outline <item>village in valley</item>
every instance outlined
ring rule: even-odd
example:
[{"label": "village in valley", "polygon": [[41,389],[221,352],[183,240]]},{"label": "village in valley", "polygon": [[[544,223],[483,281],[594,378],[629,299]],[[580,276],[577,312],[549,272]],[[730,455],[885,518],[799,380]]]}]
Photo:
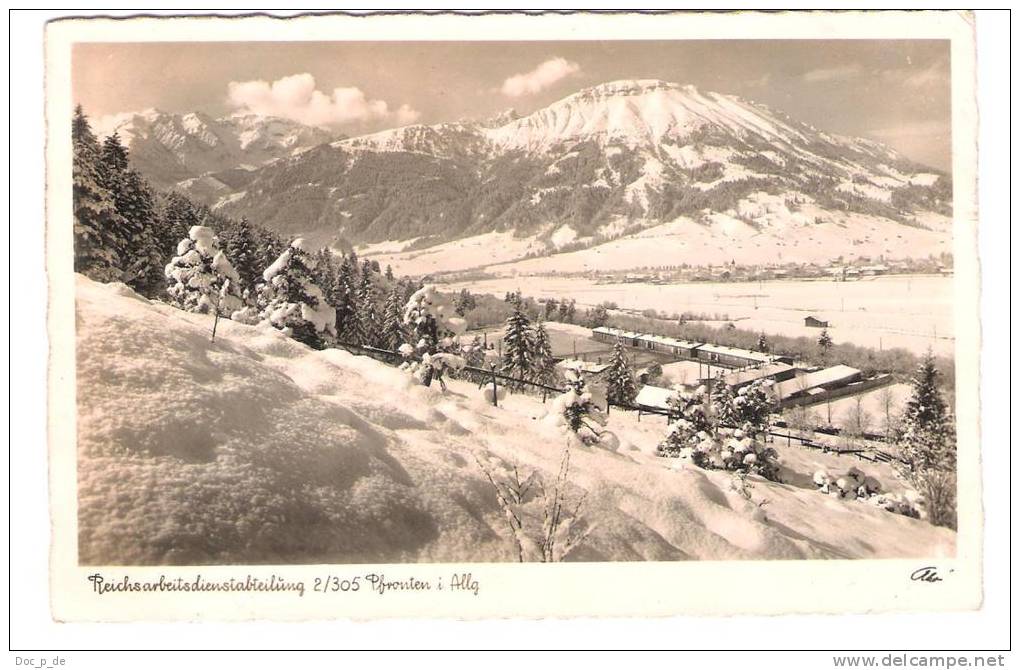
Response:
[{"label": "village in valley", "polygon": [[[951,177],[872,140],[829,134],[757,103],[666,81],[641,79],[596,83],[525,116],[510,112],[484,121],[403,125],[352,137],[239,110],[222,118],[148,110],[98,122],[79,106],[72,117],[78,420],[79,554],[85,564],[163,564],[796,559],[952,556],[956,547],[956,466]],[[307,73],[284,83],[315,87]]]}]

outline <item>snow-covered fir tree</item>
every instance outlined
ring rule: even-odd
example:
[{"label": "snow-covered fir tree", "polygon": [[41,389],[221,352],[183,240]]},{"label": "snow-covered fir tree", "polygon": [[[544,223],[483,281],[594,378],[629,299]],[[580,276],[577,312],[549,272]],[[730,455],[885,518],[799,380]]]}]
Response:
[{"label": "snow-covered fir tree", "polygon": [[232,227],[224,245],[226,254],[238,273],[243,290],[254,291],[261,278],[261,272],[259,264],[259,243],[254,229],[247,219],[242,217],[236,226]]},{"label": "snow-covered fir tree", "polygon": [[[528,379],[534,368],[534,354],[530,321],[518,302],[514,302],[514,310],[507,319],[502,345],[503,349],[502,373],[519,380]],[[522,384],[516,383],[516,387],[521,389]]]},{"label": "snow-covered fir tree", "polygon": [[898,440],[903,474],[924,498],[927,517],[932,524],[956,527],[956,448],[955,427],[940,388],[940,375],[930,348],[923,358],[911,383],[911,394],[902,417],[901,432]]},{"label": "snow-covered fir tree", "polygon": [[[766,436],[747,423],[736,427],[731,424],[744,410],[724,403],[732,403],[739,394],[719,391],[711,394],[706,387],[702,386],[693,391],[680,389],[668,401],[671,412],[671,422],[664,439],[656,449],[660,456],[688,459],[697,466],[708,469],[724,469],[742,473],[754,473],[771,480],[779,480],[778,453],[764,441]],[[748,409],[748,414],[753,415],[755,410]]]},{"label": "snow-covered fir tree", "polygon": [[256,286],[261,282],[262,271],[273,264],[279,257],[290,245],[287,241],[263,228],[259,228],[257,235],[259,252],[258,256],[260,271],[256,281]]},{"label": "snow-covered fir tree", "polygon": [[470,342],[461,346],[461,354],[469,366],[480,368],[485,364],[485,348],[483,340],[480,336],[475,335]]},{"label": "snow-covered fir tree", "polygon": [[265,305],[261,317],[291,337],[320,350],[336,335],[336,311],[327,301],[322,289],[314,283],[315,257],[308,252],[303,239],[297,238],[263,274],[264,283],[259,286],[260,304]]},{"label": "snow-covered fir tree", "polygon": [[357,293],[358,286],[357,282],[356,263],[352,255],[345,255],[336,274],[336,280],[331,294],[331,298],[336,309],[338,340],[353,344],[361,344],[361,323],[358,316]]},{"label": "snow-covered fir tree", "polygon": [[626,359],[623,346],[620,342],[616,342],[613,349],[613,353],[607,373],[607,396],[610,403],[621,405],[631,405],[637,393],[634,376],[630,366]]},{"label": "snow-covered fir tree", "polygon": [[83,273],[96,281],[118,281],[123,277],[121,253],[125,245],[126,220],[118,211],[112,194],[107,187],[103,171],[100,146],[80,106],[75,109],[72,125],[72,187],[74,223],[75,271]]},{"label": "snow-covered fir tree", "polygon": [[587,386],[583,373],[579,368],[569,366],[564,369],[564,373],[567,389],[564,393],[553,400],[550,415],[578,437],[583,443],[591,445],[598,443],[603,435],[602,429],[607,423],[607,417],[595,401]]},{"label": "snow-covered fir tree", "polygon": [[240,281],[236,271],[224,254],[212,229],[204,226],[194,226],[189,232],[189,236],[179,242],[177,253],[165,267],[165,275],[168,284],[167,292],[172,303],[187,311],[202,313],[216,313],[220,315],[229,315],[242,307]]},{"label": "snow-covered fir tree", "polygon": [[771,380],[757,380],[749,384],[741,387],[736,393],[731,395],[730,404],[727,412],[729,421],[749,434],[764,438],[771,426],[771,414],[777,410],[778,406],[773,396],[772,389],[773,384]]},{"label": "snow-covered fir tree", "polygon": [[764,332],[760,333],[757,341],[756,350],[762,353],[769,353],[769,345],[768,340]]},{"label": "snow-covered fir tree", "polygon": [[[180,240],[186,237],[193,226],[202,225],[200,214],[191,201],[179,193],[171,191],[158,200],[157,206],[160,223],[158,234],[160,248],[166,258],[173,255]],[[273,260],[269,259],[264,265],[260,264],[260,267],[267,267]]]},{"label": "snow-covered fir tree", "polygon": [[657,446],[657,452],[660,456],[677,457],[690,457],[696,442],[692,436],[710,431],[713,425],[710,415],[710,407],[707,388],[702,386],[692,391],[679,387],[667,400],[670,428],[667,432],[666,438]]},{"label": "snow-covered fir tree", "polygon": [[411,294],[404,309],[404,323],[412,332],[412,341],[416,344],[401,347],[403,355],[408,359],[403,366],[428,387],[436,376],[442,381],[442,374],[448,369],[462,369],[467,362],[458,355],[460,350],[459,337],[466,329],[466,321],[462,318],[448,315],[447,306],[440,303],[440,297],[434,286],[427,285]]},{"label": "snow-covered fir tree", "polygon": [[363,265],[360,284],[357,295],[357,304],[359,324],[359,335],[361,343],[368,346],[377,346],[380,342],[380,326],[374,288],[371,277],[371,265],[367,259]]},{"label": "snow-covered fir tree", "polygon": [[393,288],[388,296],[383,308],[382,321],[382,332],[380,338],[380,346],[391,351],[396,351],[407,342],[407,334],[404,323],[402,302],[401,297],[396,288]]},{"label": "snow-covered fir tree", "polygon": [[532,363],[533,367],[532,377],[534,382],[550,386],[554,384],[556,379],[555,364],[549,335],[543,323],[539,323],[535,326],[532,337],[533,357]]},{"label": "snow-covered fir tree", "polygon": [[141,175],[129,167],[129,152],[121,143],[116,132],[104,139],[101,152],[101,176],[106,187],[112,195],[115,207],[123,219],[122,246],[120,250],[122,277],[125,282],[144,295],[154,296],[159,292],[166,260],[158,231],[160,225],[153,191]]}]

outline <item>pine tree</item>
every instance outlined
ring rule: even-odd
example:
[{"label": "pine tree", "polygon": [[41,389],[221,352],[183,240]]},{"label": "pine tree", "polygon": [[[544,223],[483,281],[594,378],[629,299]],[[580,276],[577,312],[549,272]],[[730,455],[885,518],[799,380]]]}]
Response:
[{"label": "pine tree", "polygon": [[410,296],[404,308],[403,323],[413,331],[411,338],[413,344],[402,348],[401,353],[407,358],[420,357],[416,360],[407,360],[407,367],[425,386],[429,386],[436,377],[445,388],[442,376],[446,370],[463,369],[464,361],[458,354],[461,349],[459,338],[466,328],[466,322],[460,317],[447,317],[447,306],[440,304],[439,295],[433,285],[425,285]]},{"label": "pine tree", "polygon": [[[567,323],[575,323],[576,315],[576,301],[572,298],[567,305],[566,303],[561,303],[561,312],[563,312],[563,321]],[[564,309],[564,304],[567,307]]]},{"label": "pine tree", "polygon": [[[691,393],[681,389],[667,401],[671,412],[671,422],[666,436],[657,448],[657,455],[690,459],[697,466],[708,469],[723,469],[744,473],[754,473],[778,482],[780,472],[777,452],[766,443],[764,434],[754,426],[759,408],[744,407],[742,388],[735,397],[730,388],[720,383],[710,395],[703,386]],[[751,419],[740,423],[745,414]]]},{"label": "pine tree", "polygon": [[240,281],[235,270],[220,248],[212,229],[200,226],[194,226],[187,237],[179,243],[176,255],[165,268],[165,276],[168,282],[167,292],[175,305],[187,311],[202,313],[216,313],[220,315],[228,315],[242,307]]},{"label": "pine tree", "polygon": [[126,223],[117,210],[113,197],[106,185],[101,158],[101,149],[80,106],[77,106],[72,124],[72,188],[74,220],[75,271],[82,273],[97,281],[119,281],[123,275],[121,253],[124,246],[123,233]]},{"label": "pine tree", "polygon": [[559,303],[553,298],[548,298],[544,307],[544,320],[555,320],[559,314]]},{"label": "pine tree", "polygon": [[358,312],[357,287],[357,280],[354,262],[352,256],[348,255],[343,258],[338,270],[331,297],[336,309],[338,340],[354,344],[361,344],[361,325]]},{"label": "pine tree", "polygon": [[764,353],[769,353],[769,345],[768,341],[764,332],[759,334],[757,345],[757,351]]},{"label": "pine tree", "polygon": [[[526,380],[532,372],[534,359],[533,346],[530,330],[530,322],[518,303],[511,314],[507,319],[503,342],[503,373],[520,380]],[[518,383],[515,387],[519,388],[523,385]]]},{"label": "pine tree", "polygon": [[549,335],[543,324],[539,323],[535,328],[532,336],[534,357],[533,361],[534,367],[533,380],[538,383],[551,386],[555,381],[555,360],[553,356]]},{"label": "pine tree", "polygon": [[370,263],[366,260],[363,265],[368,267],[366,272],[364,266],[361,278],[361,282],[357,295],[357,303],[360,341],[363,345],[374,346],[379,345],[379,324],[373,285],[371,279]]},{"label": "pine tree", "polygon": [[904,475],[924,497],[929,520],[932,524],[956,527],[956,447],[955,430],[952,419],[940,390],[940,375],[930,348],[922,360],[912,381],[912,393],[904,412],[899,443]]},{"label": "pine tree", "polygon": [[113,190],[118,184],[118,176],[127,171],[129,164],[128,152],[121,142],[118,133],[114,132],[105,139],[102,145],[102,150],[101,157],[103,162],[110,170],[107,176],[110,180],[107,186]]},{"label": "pine tree", "polygon": [[395,287],[390,293],[383,308],[382,325],[382,331],[380,341],[382,347],[391,351],[397,351],[401,345],[407,343],[407,334],[403,320],[402,298]]},{"label": "pine tree", "polygon": [[125,269],[127,273],[127,283],[144,295],[154,298],[162,289],[163,273],[166,257],[162,244],[161,220],[156,205],[155,192],[136,170],[128,170],[124,179],[124,188],[122,198],[123,205],[117,205],[119,209],[135,230],[135,235],[128,249],[129,256]]},{"label": "pine tree", "polygon": [[[257,235],[259,247],[258,262],[258,267],[263,268],[268,268],[289,248],[289,244],[278,236],[263,228],[260,228]],[[261,280],[261,272],[256,280],[257,285]]]},{"label": "pine tree", "polygon": [[232,228],[225,244],[225,251],[238,273],[243,290],[254,291],[261,277],[259,253],[259,243],[254,229],[246,218],[241,218],[237,225]]},{"label": "pine tree", "polygon": [[596,306],[589,312],[588,319],[589,324],[592,328],[605,326],[608,321],[608,312],[606,307],[603,303]]},{"label": "pine tree", "polygon": [[558,411],[563,418],[567,428],[577,435],[584,442],[589,445],[598,443],[603,434],[596,426],[605,426],[607,422],[607,417],[594,401],[591,394],[587,389],[583,373],[578,369],[569,366],[564,372],[568,389],[553,401],[554,411]]},{"label": "pine tree", "polygon": [[833,342],[827,330],[828,329],[823,329],[817,341],[823,360],[825,360],[829,351],[833,345]]},{"label": "pine tree", "polygon": [[[193,226],[200,225],[201,221],[198,212],[192,203],[186,197],[179,193],[172,191],[165,195],[158,207],[158,214],[160,222],[158,236],[159,245],[163,256],[168,258],[174,254],[179,241],[188,236],[190,230]],[[265,267],[272,263],[271,258],[259,267]]]},{"label": "pine tree", "polygon": [[621,405],[631,405],[637,393],[633,373],[626,359],[623,346],[619,341],[614,344],[613,354],[607,374],[607,398],[611,403]]},{"label": "pine tree", "polygon": [[394,280],[394,275],[392,269],[392,268],[388,263],[385,271],[385,275],[386,279],[391,281]]},{"label": "pine tree", "polygon": [[314,283],[315,257],[307,251],[304,241],[300,238],[295,240],[263,274],[264,283],[259,286],[259,304],[265,305],[261,316],[274,326],[295,339],[320,350],[336,335],[336,311],[327,301],[323,291]]},{"label": "pine tree", "polygon": [[465,316],[470,311],[474,309],[477,305],[475,297],[465,288],[461,290],[461,291],[455,301],[455,312],[461,316]]},{"label": "pine tree", "polygon": [[115,207],[123,219],[123,227],[119,236],[123,243],[119,251],[124,281],[143,294],[154,297],[162,284],[164,266],[167,259],[167,251],[161,236],[161,222],[157,212],[154,192],[141,175],[129,167],[129,153],[116,132],[104,139],[101,152],[102,177],[113,198]]}]

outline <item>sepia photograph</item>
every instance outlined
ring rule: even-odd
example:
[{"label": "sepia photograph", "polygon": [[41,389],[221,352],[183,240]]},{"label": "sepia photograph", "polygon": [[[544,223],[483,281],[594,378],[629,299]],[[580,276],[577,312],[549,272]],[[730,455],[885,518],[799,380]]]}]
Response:
[{"label": "sepia photograph", "polygon": [[403,43],[82,44],[73,53],[74,232],[78,337],[79,557],[84,564],[782,559],[953,556],[955,533],[953,272],[948,41],[699,42]]},{"label": "sepia photograph", "polygon": [[[972,99],[973,61],[948,14],[895,15],[904,29],[868,32],[867,14],[832,15],[847,34],[832,34],[808,15],[768,17],[773,28],[735,38],[748,14],[707,16],[723,28],[698,32],[687,15],[630,17],[677,27],[675,39],[656,32],[567,31],[572,17],[488,17],[490,24],[424,15],[379,23],[344,16],[208,21],[200,31],[186,19],[67,20],[52,23],[47,118],[49,134],[48,272],[67,277],[51,285],[50,322],[67,347],[51,346],[51,389],[58,378],[67,401],[50,407],[55,559],[77,570],[77,589],[112,606],[112,591],[297,591],[301,566],[344,566],[349,573],[310,571],[299,590],[462,591],[511,590],[520,564],[569,564],[571,580],[590,570],[644,563],[656,578],[732,585],[717,605],[702,591],[648,606],[661,614],[701,606],[740,612],[735,582],[782,590],[800,569],[852,584],[873,566],[908,592],[877,582],[843,604],[800,591],[797,609],[941,608],[926,584],[947,581],[946,607],[974,607],[980,599],[981,500],[977,427],[976,213]],[[762,600],[754,609],[783,612],[781,602]],[[698,562],[714,572],[674,573]]]}]

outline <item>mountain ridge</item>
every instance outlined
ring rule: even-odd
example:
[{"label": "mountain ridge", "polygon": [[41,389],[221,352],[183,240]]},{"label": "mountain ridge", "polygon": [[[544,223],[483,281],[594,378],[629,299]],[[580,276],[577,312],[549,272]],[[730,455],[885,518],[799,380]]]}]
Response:
[{"label": "mountain ridge", "polygon": [[[532,239],[547,252],[594,245],[683,217],[710,229],[721,215],[731,218],[749,234],[798,230],[815,224],[852,225],[834,214],[857,213],[916,228],[927,228],[931,213],[950,217],[952,186],[948,175],[909,160],[879,142],[824,132],[772,108],[735,96],[659,80],[620,80],[586,88],[524,116],[510,110],[487,120],[412,125],[324,143],[296,142],[265,162],[229,173],[228,182],[208,175],[176,185],[228,215],[247,216],[285,235],[301,235],[320,245],[340,246],[412,239],[415,249],[496,231]],[[933,243],[905,251],[923,253],[938,246]]]}]

